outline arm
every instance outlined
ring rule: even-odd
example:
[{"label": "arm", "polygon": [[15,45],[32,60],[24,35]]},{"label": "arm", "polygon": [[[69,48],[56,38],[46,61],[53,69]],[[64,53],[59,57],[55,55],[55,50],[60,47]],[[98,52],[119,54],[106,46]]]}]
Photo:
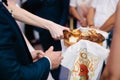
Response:
[{"label": "arm", "polygon": [[44,56],[44,52],[41,50],[35,50],[28,40],[27,39],[23,33],[23,36],[27,45],[30,52],[33,60],[34,62],[43,57]]},{"label": "arm", "polygon": [[[50,65],[49,61],[45,57],[38,60],[37,62],[33,63],[29,61],[28,57],[24,58],[26,53],[25,54],[23,49],[23,52],[21,48],[17,43],[17,39],[13,39],[16,38],[17,34],[15,34],[11,26],[12,26],[14,25],[10,25],[13,23],[9,21],[12,19],[8,19],[11,17],[1,14],[5,17],[0,17],[5,21],[0,21],[2,26],[0,28],[0,56],[0,78],[3,80],[36,80],[41,79],[44,74],[45,76],[47,72],[48,75],[50,69]],[[24,64],[23,66],[23,62],[19,61],[20,59],[20,58],[25,60],[22,60],[26,63],[27,62],[29,62],[29,64]],[[20,56],[18,58],[18,55],[22,55]],[[51,50],[50,54],[52,52]],[[2,12],[1,10],[0,13]],[[16,51],[17,50],[19,51]],[[44,66],[45,65],[47,66]]]},{"label": "arm", "polygon": [[[120,46],[120,34],[119,36],[120,32],[120,14],[119,16],[120,12],[120,0],[117,8],[116,15],[115,20],[116,18],[115,23],[114,32],[111,46],[111,49],[109,61],[110,63],[109,62],[110,66],[109,64],[110,69],[109,67],[111,75],[111,80],[116,80],[120,79],[120,72],[118,71],[120,67],[120,61],[119,63],[120,59],[120,48],[119,50]],[[117,70],[114,70],[115,69]]]},{"label": "arm", "polygon": [[8,10],[12,10],[12,14],[15,19],[30,25],[36,26],[49,30],[53,38],[58,39],[63,38],[63,31],[64,29],[68,30],[68,28],[64,27],[53,22],[39,17],[32,14],[25,10],[21,8],[16,6],[16,5],[11,3],[11,1],[9,2],[8,0],[8,8],[7,6]]},{"label": "arm", "polygon": [[[0,57],[0,78],[3,80],[36,80],[40,79],[41,80],[41,78],[45,75],[47,76],[49,72],[50,68],[50,64],[47,58],[44,57],[40,59],[33,63],[29,61],[28,57],[26,55],[26,59],[24,54],[26,54],[19,45],[16,40],[18,40],[13,38],[19,35],[15,34],[11,26],[13,26],[9,24],[10,23],[11,23],[9,18],[7,19],[8,20],[0,21],[2,26],[0,28]],[[49,58],[51,62],[52,67],[51,69],[57,68],[59,65],[61,61],[62,57],[60,52],[58,51],[59,52],[54,52],[52,46],[50,49],[45,52],[45,56]],[[23,61],[19,61],[21,60],[23,59]],[[10,25],[8,27],[8,24]],[[17,56],[20,55],[19,57]],[[23,64],[26,63],[28,64]],[[16,50],[17,48],[17,52]],[[24,63],[22,62],[24,61]]]},{"label": "arm", "polygon": [[[48,74],[50,69],[50,64],[47,58],[43,57],[45,58],[42,58],[35,62],[27,65],[23,65],[17,62],[15,55],[15,53],[9,46],[9,49],[0,50],[0,55],[1,53],[0,57],[2,57],[0,60],[0,66],[1,64],[0,68],[0,72],[1,70],[0,76],[2,80],[37,80],[42,78],[42,76]],[[2,54],[6,53],[5,54],[5,55]]]},{"label": "arm", "polygon": [[109,17],[109,19],[98,29],[108,32],[113,28],[115,21],[115,12],[114,14]]},{"label": "arm", "polygon": [[[45,52],[45,57],[44,57],[33,63],[32,64],[31,57],[28,55],[30,54],[28,50],[24,50],[27,49],[27,46],[26,46],[18,28],[17,23],[16,25],[15,21],[10,15],[4,6],[0,3],[0,26],[0,45],[0,79],[3,80],[36,80],[40,79],[45,76],[47,77],[48,74],[50,69],[50,65],[49,60],[50,59],[52,67],[52,69],[56,68],[58,67],[60,63],[62,58],[61,54],[62,53],[58,51],[54,52],[52,47]],[[46,58],[47,56],[49,59]],[[24,44],[21,44],[22,43]]]},{"label": "arm", "polygon": [[91,7],[90,7],[87,17],[88,26],[91,27],[95,26],[94,25],[94,18],[95,12],[95,8]]},{"label": "arm", "polygon": [[70,12],[72,16],[73,14],[73,18],[74,17],[80,22],[82,26],[87,26],[83,23],[85,23],[84,19],[81,17],[76,9],[76,7],[70,6]]},{"label": "arm", "polygon": [[[115,25],[114,30],[113,34],[114,32],[112,42],[110,50],[111,50],[110,53],[109,58],[108,56],[108,61],[106,67],[102,76],[102,79],[100,80],[119,80],[120,78],[120,70],[119,72],[120,66],[120,14],[119,16],[120,12],[120,0],[117,7],[117,10],[115,16]],[[108,72],[107,74],[105,73]]]}]

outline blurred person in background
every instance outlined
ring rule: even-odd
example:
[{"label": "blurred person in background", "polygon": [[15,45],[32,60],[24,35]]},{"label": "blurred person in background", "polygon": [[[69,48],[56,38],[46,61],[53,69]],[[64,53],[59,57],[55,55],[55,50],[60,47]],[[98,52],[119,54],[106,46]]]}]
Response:
[{"label": "blurred person in background", "polygon": [[[67,24],[68,17],[69,13],[69,0],[27,0],[23,5],[22,7],[25,9],[38,16],[52,21],[61,25],[66,26]],[[61,44],[60,40],[56,40],[51,36],[49,31],[41,28],[42,29],[38,28],[40,29],[36,28],[34,28],[35,31],[36,29],[39,33],[39,41],[42,46],[44,51],[46,51],[50,46],[54,46],[54,51],[58,51],[62,50],[61,48]],[[52,75],[55,80],[59,80],[59,78],[60,66],[58,69],[51,71],[52,73]],[[32,31],[33,28],[31,27],[33,26],[27,25],[25,27],[25,31],[28,31],[26,32],[25,32],[28,37],[31,36],[30,31]],[[29,28],[30,26],[31,28]]]},{"label": "blurred person in background", "polygon": [[84,27],[88,26],[87,25],[87,21],[86,20],[89,8],[90,8],[91,2],[94,0],[70,0],[70,13],[77,21],[77,27],[83,26]]},{"label": "blurred person in background", "polygon": [[107,32],[111,31],[114,25],[115,21],[115,12],[118,1],[119,0],[94,0],[92,4],[90,9],[89,10],[87,18],[88,26],[90,27],[99,29]]},{"label": "blurred person in background", "polygon": [[[24,40],[24,38],[14,18],[17,20],[24,22],[28,24],[44,28],[44,29],[48,29],[50,31],[53,38],[58,39],[63,38],[63,30],[65,29],[69,30],[68,29],[64,27],[50,21],[43,19],[32,14],[19,7],[17,7],[14,1],[15,0],[8,0],[8,3],[7,0],[3,0],[4,3],[1,2],[1,0],[0,1],[0,40],[1,38],[0,43],[0,79],[5,80],[42,80],[46,80],[47,77],[50,69],[54,69],[58,67],[59,66],[62,59],[61,52],[59,51],[53,51],[53,47],[50,47],[45,53],[39,50],[40,54],[40,56],[38,59],[37,54],[33,55],[30,53]],[[37,58],[37,60],[33,61],[36,56]],[[44,53],[44,55],[42,54]]]}]

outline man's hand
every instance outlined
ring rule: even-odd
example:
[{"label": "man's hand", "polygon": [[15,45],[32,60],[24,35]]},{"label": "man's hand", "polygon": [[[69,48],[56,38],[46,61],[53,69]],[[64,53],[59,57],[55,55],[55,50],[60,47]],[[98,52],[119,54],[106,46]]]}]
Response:
[{"label": "man's hand", "polygon": [[44,56],[44,52],[40,50],[36,50],[32,52],[31,53],[31,54],[33,61],[34,62],[43,57]]},{"label": "man's hand", "polygon": [[59,64],[60,66],[61,61],[63,58],[61,52],[62,51],[53,51],[53,47],[51,47],[45,52],[45,56],[47,56],[51,61],[52,69],[54,69],[58,68]]}]

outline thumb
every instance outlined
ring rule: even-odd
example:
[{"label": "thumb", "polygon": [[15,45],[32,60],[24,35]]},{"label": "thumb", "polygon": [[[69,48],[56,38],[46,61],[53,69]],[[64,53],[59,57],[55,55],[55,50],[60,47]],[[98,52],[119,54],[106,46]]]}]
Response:
[{"label": "thumb", "polygon": [[46,51],[53,51],[54,47],[52,46]]}]

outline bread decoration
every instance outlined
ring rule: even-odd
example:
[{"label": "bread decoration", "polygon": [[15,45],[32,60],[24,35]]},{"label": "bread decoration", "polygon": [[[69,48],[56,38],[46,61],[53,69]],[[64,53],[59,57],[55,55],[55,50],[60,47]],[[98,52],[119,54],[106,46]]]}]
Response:
[{"label": "bread decoration", "polygon": [[65,46],[69,46],[73,44],[74,44],[79,41],[81,33],[81,31],[79,30],[75,30],[67,31],[65,30],[63,31],[64,35],[64,42]]},{"label": "bread decoration", "polygon": [[70,31],[65,30],[63,31],[64,35],[64,42],[65,46],[69,46],[76,43],[77,42],[82,39],[85,40],[87,40],[101,44],[102,44],[105,39],[103,35],[99,33],[96,32],[96,30],[89,30],[85,32],[81,32],[80,30],[75,29]]}]

